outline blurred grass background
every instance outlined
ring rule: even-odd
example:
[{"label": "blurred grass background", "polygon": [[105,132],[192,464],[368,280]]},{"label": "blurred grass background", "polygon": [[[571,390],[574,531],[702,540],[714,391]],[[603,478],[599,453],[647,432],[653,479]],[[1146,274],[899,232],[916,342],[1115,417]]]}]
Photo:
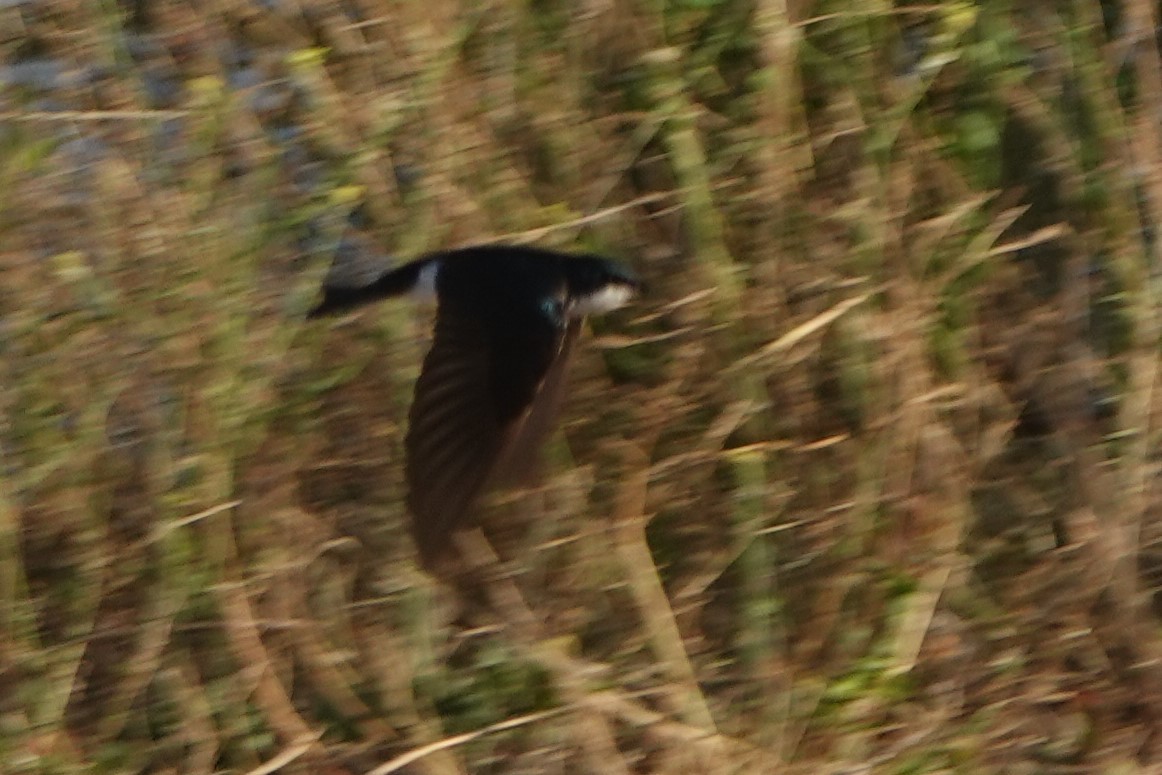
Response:
[{"label": "blurred grass background", "polygon": [[[1151,772],[1162,763],[1162,515],[1159,490],[1157,225],[1162,201],[1158,5],[1144,0],[898,3],[843,0],[133,2],[0,2],[0,771],[7,773],[704,773]],[[329,265],[360,275],[429,250],[501,239],[606,253],[636,266],[652,288],[647,300],[595,326],[577,362],[546,489],[515,512],[517,548],[492,579],[493,618],[465,629],[454,596],[419,571],[404,525],[400,439],[427,321],[399,304],[332,326],[301,322]]]}]

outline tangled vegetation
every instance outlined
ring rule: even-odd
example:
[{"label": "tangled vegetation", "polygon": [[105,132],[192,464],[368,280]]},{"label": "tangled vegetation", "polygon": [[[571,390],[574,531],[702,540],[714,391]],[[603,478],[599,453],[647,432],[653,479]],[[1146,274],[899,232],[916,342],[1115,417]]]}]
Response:
[{"label": "tangled vegetation", "polygon": [[[0,2],[0,771],[8,773],[711,773],[1140,772],[1162,763],[1161,544],[1156,229],[1162,221],[1162,86],[1157,5],[1144,0],[896,3],[847,0],[553,0],[152,3]],[[636,267],[651,287],[644,301],[596,324],[572,370],[573,391],[540,489],[487,508],[505,528],[491,545],[472,534],[478,586],[437,583],[419,570],[403,522],[401,433],[428,326],[424,314],[396,304],[330,326],[302,321],[327,270],[364,275],[429,250],[495,240],[609,254]]]}]

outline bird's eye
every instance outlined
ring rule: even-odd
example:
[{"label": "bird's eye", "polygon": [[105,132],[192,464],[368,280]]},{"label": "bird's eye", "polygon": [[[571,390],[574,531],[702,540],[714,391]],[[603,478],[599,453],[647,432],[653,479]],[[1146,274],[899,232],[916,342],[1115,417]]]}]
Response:
[{"label": "bird's eye", "polygon": [[547,298],[541,301],[540,306],[541,311],[555,326],[560,327],[564,325],[564,307],[563,303],[560,299],[552,298]]}]

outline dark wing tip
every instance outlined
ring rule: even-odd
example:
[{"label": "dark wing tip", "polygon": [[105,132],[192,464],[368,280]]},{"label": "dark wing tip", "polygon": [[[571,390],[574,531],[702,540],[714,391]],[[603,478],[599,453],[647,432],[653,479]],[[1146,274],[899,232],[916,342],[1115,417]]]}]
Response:
[{"label": "dark wing tip", "polygon": [[426,569],[432,570],[439,567],[452,553],[453,546],[451,529],[432,529],[417,511],[419,507],[410,496],[408,502],[409,519],[410,531],[418,552],[421,564]]},{"label": "dark wing tip", "polygon": [[464,525],[458,525],[453,529],[439,531],[423,530],[413,519],[411,534],[417,550],[421,568],[431,573],[438,573],[448,565],[456,556],[454,535]]}]

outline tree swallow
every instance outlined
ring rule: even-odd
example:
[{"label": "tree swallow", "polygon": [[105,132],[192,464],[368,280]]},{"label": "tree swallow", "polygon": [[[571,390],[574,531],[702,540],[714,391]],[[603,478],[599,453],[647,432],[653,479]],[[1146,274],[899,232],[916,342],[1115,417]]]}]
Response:
[{"label": "tree swallow", "polygon": [[430,254],[388,272],[368,284],[356,287],[325,285],[323,299],[308,315],[308,319],[338,314],[375,301],[408,294],[437,305],[434,337],[415,387],[405,440],[407,504],[412,516],[412,531],[425,566],[430,567],[453,547],[451,537],[484,491],[511,482],[533,463],[536,451],[549,433],[560,402],[567,362],[585,316],[618,308],[642,290],[642,284],[630,271],[607,259],[591,255],[573,256],[529,247],[481,246]]}]

